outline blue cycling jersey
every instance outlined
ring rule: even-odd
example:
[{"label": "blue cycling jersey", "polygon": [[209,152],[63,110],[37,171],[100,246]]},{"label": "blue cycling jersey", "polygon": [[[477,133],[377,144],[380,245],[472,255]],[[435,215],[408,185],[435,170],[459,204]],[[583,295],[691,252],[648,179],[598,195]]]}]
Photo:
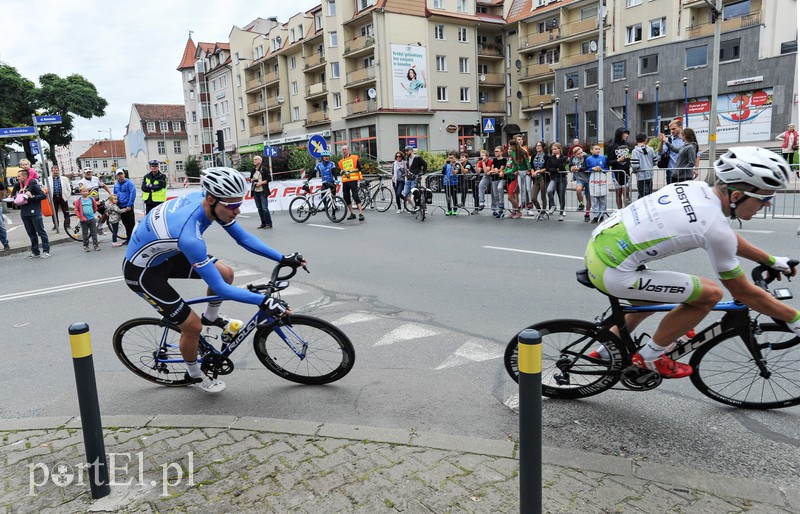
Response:
[{"label": "blue cycling jersey", "polygon": [[327,182],[331,183],[335,182],[335,178],[333,172],[336,168],[336,165],[331,161],[320,161],[315,167],[315,169],[318,173],[323,182]]},{"label": "blue cycling jersey", "polygon": [[[263,301],[264,296],[227,284],[213,263],[215,259],[209,256],[202,234],[213,223],[206,215],[202,205],[204,193],[196,192],[183,197],[176,198],[161,204],[149,212],[143,221],[138,224],[130,239],[125,258],[134,265],[140,267],[155,267],[181,252],[200,276],[216,294],[226,299],[258,305]],[[251,252],[281,262],[282,255],[245,230],[234,220],[222,226],[239,245]]]}]

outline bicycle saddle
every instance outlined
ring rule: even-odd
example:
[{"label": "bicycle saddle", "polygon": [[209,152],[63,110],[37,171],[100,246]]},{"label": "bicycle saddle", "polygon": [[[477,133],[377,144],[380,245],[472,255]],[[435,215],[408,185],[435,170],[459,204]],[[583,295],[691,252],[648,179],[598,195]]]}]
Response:
[{"label": "bicycle saddle", "polygon": [[590,281],[588,273],[588,269],[584,268],[576,271],[576,278],[579,283],[591,289],[596,289],[596,286]]}]

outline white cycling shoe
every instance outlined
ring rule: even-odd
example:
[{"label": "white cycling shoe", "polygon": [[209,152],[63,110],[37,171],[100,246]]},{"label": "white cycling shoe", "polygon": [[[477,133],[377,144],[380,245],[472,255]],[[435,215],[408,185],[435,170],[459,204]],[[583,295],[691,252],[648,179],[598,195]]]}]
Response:
[{"label": "white cycling shoe", "polygon": [[206,392],[214,394],[224,391],[226,384],[222,381],[218,379],[214,379],[205,375],[200,378],[194,378],[190,376],[186,372],[185,378],[200,386],[200,388]]}]

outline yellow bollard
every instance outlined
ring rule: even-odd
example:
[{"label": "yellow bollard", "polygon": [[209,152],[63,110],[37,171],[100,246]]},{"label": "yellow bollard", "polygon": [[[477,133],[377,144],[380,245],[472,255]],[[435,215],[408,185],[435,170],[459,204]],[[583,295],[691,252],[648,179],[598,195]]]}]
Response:
[{"label": "yellow bollard", "polygon": [[520,512],[541,514],[542,510],[542,393],[541,380],[542,360],[541,337],[539,331],[527,329],[518,334],[519,405],[520,431],[519,437],[520,441]]}]

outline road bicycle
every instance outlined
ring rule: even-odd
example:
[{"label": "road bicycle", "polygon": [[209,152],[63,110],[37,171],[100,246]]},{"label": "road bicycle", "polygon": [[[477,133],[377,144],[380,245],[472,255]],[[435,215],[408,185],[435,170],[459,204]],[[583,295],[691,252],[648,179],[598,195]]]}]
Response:
[{"label": "road bicycle", "polygon": [[320,187],[316,192],[310,194],[310,189],[307,182],[303,186],[303,192],[289,203],[289,213],[292,219],[298,223],[302,223],[308,220],[311,216],[324,211],[328,217],[332,222],[337,223],[341,222],[345,217],[347,212],[345,204],[343,199],[335,194],[329,189]]},{"label": "road bicycle", "polygon": [[[698,331],[693,338],[683,337],[668,349],[666,355],[676,361],[692,353],[689,363],[693,368],[691,383],[703,394],[716,401],[739,408],[756,409],[782,408],[800,404],[800,337],[796,337],[784,323],[774,319],[770,322],[759,321],[761,313],[752,318],[750,308],[734,300],[719,302],[712,310],[724,313],[721,319]],[[542,392],[544,396],[563,399],[577,399],[599,394],[621,382],[623,390],[648,391],[660,385],[663,378],[656,372],[633,366],[631,359],[641,345],[645,335],[633,336],[626,327],[624,314],[640,312],[668,312],[678,304],[640,305],[621,304],[619,299],[609,296],[610,307],[593,322],[574,319],[558,319],[535,324],[527,328],[538,330],[542,337]],[[508,344],[503,358],[506,369],[514,380],[518,380],[518,351],[516,335]],[[758,266],[750,273],[754,283],[769,292],[768,284],[778,277],[778,273],[764,266]],[[609,351],[609,359],[593,358],[588,355],[601,344]],[[775,288],[771,294],[779,300],[791,299],[792,295],[788,288]],[[595,288],[588,278],[587,269],[577,271],[577,280],[586,287]],[[619,336],[615,336],[610,330],[614,326],[620,327]],[[790,266],[795,267],[799,261],[790,261]]]},{"label": "road bicycle", "polygon": [[394,200],[394,196],[391,189],[384,184],[385,177],[382,175],[378,175],[378,184],[371,188],[372,181],[368,180],[363,180],[359,185],[358,193],[363,209],[371,208],[375,209],[379,212],[385,212],[391,207]]},{"label": "road bicycle", "polygon": [[[73,241],[83,242],[81,224],[80,226],[81,219],[74,213],[64,220],[63,224],[65,232]],[[97,201],[98,209],[96,215],[98,231],[102,229],[107,229],[110,235],[112,227],[106,212],[106,200]],[[127,234],[123,234],[124,230],[118,230],[117,238],[121,240],[127,240]],[[120,221],[119,229],[123,228]]]},{"label": "road bicycle", "polygon": [[[284,379],[301,384],[318,385],[331,383],[346,376],[355,363],[355,350],[350,340],[340,329],[328,322],[311,316],[295,314],[277,319],[271,317],[259,308],[256,314],[237,332],[231,334],[214,327],[206,327],[199,340],[198,359],[205,374],[214,378],[232,373],[235,368],[230,356],[254,330],[253,346],[256,356],[267,369]],[[141,378],[164,386],[183,386],[193,383],[185,377],[186,367],[179,348],[180,328],[166,319],[145,317],[128,320],[117,328],[113,337],[114,352],[126,367]],[[294,267],[286,276],[279,276],[280,270],[286,266],[279,264],[274,268],[268,284],[248,285],[248,290],[268,296],[276,295],[290,285],[289,280],[297,273]],[[188,300],[188,306],[223,300],[216,295]],[[221,340],[221,348],[217,349],[211,341]]]},{"label": "road bicycle", "polygon": [[403,200],[404,207],[407,212],[414,214],[416,218],[423,222],[426,220],[427,205],[432,203],[432,192],[426,188],[425,179],[422,175],[417,175],[415,180],[418,185],[411,189],[408,197]]}]

